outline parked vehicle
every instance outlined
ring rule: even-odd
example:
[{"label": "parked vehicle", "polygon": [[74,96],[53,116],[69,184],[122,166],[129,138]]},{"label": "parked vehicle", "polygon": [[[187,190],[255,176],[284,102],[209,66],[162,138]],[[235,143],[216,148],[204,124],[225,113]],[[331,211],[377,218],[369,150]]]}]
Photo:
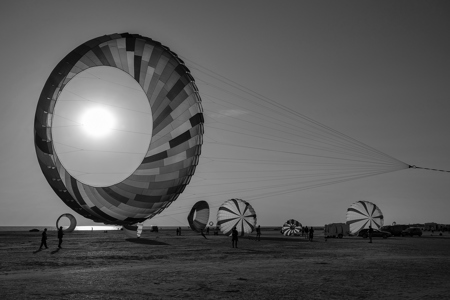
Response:
[{"label": "parked vehicle", "polygon": [[409,227],[409,225],[387,225],[389,226],[384,226],[380,229],[383,231],[386,231],[391,233],[394,236],[401,236],[402,231]]},{"label": "parked vehicle", "polygon": [[[392,235],[390,232],[378,230],[379,229],[373,229],[372,237],[381,237],[385,239],[392,236]],[[365,238],[368,238],[369,235],[368,230],[370,229],[361,229],[363,230],[359,231],[358,236]]]},{"label": "parked vehicle", "polygon": [[418,237],[422,236],[422,232],[421,228],[417,227],[409,227],[401,232],[402,237],[409,236],[413,237],[415,235],[420,236]]},{"label": "parked vehicle", "polygon": [[341,238],[344,236],[349,236],[350,234],[350,229],[348,224],[344,223],[332,223],[324,226],[324,236],[327,238]]}]

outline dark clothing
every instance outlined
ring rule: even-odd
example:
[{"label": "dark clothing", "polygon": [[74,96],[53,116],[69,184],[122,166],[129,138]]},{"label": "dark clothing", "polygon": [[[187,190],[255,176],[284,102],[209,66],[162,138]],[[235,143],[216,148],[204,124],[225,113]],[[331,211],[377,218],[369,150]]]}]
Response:
[{"label": "dark clothing", "polygon": [[309,240],[312,241],[313,239],[314,234],[314,230],[312,226],[309,230]]},{"label": "dark clothing", "polygon": [[41,243],[39,249],[41,249],[43,245],[44,247],[45,245],[46,250],[48,248],[46,242],[47,238],[47,234],[45,230],[42,234]]},{"label": "dark clothing", "polygon": [[62,241],[63,237],[64,234],[62,229],[60,228],[58,231],[58,237],[59,241],[58,248],[61,248]]},{"label": "dark clothing", "polygon": [[372,243],[373,229],[370,227],[368,231],[369,241],[370,239],[369,243]]},{"label": "dark clothing", "polygon": [[260,241],[261,231],[260,227],[257,227],[256,230],[256,236],[258,241]]},{"label": "dark clothing", "polygon": [[237,248],[238,235],[238,231],[234,228],[232,231],[232,247],[235,248],[235,247]]}]

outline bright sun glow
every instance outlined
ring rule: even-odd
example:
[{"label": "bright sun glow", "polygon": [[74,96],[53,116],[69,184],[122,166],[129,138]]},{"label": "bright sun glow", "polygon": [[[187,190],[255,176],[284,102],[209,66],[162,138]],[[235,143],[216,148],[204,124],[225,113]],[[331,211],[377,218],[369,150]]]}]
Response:
[{"label": "bright sun glow", "polygon": [[87,133],[93,136],[98,137],[104,136],[108,134],[113,128],[114,124],[114,119],[112,115],[106,110],[102,108],[95,108],[88,111],[84,114],[81,122],[83,127]]}]

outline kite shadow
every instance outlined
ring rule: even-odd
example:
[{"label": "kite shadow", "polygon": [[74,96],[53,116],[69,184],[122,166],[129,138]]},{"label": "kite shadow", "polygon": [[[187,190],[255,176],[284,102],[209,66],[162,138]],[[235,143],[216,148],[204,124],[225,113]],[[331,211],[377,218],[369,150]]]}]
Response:
[{"label": "kite shadow", "polygon": [[149,239],[135,238],[127,238],[126,241],[139,244],[152,245],[169,245],[169,244],[162,242],[161,242],[154,240]]}]

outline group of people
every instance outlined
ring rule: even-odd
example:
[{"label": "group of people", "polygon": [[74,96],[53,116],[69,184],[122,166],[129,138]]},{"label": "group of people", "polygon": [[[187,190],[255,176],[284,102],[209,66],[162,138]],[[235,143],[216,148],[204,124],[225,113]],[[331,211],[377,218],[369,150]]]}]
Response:
[{"label": "group of people", "polygon": [[311,226],[309,229],[308,226],[304,226],[306,227],[302,227],[302,236],[305,236],[305,238],[312,242],[313,241],[314,233],[314,228]]},{"label": "group of people", "polygon": [[[41,242],[39,249],[40,250],[42,250],[43,245],[46,248],[44,249],[48,249],[47,242],[47,229],[46,227],[42,233]],[[62,226],[59,227],[57,236],[59,241],[58,246],[58,248],[62,249],[61,245],[63,241],[63,235],[64,235]]]}]

